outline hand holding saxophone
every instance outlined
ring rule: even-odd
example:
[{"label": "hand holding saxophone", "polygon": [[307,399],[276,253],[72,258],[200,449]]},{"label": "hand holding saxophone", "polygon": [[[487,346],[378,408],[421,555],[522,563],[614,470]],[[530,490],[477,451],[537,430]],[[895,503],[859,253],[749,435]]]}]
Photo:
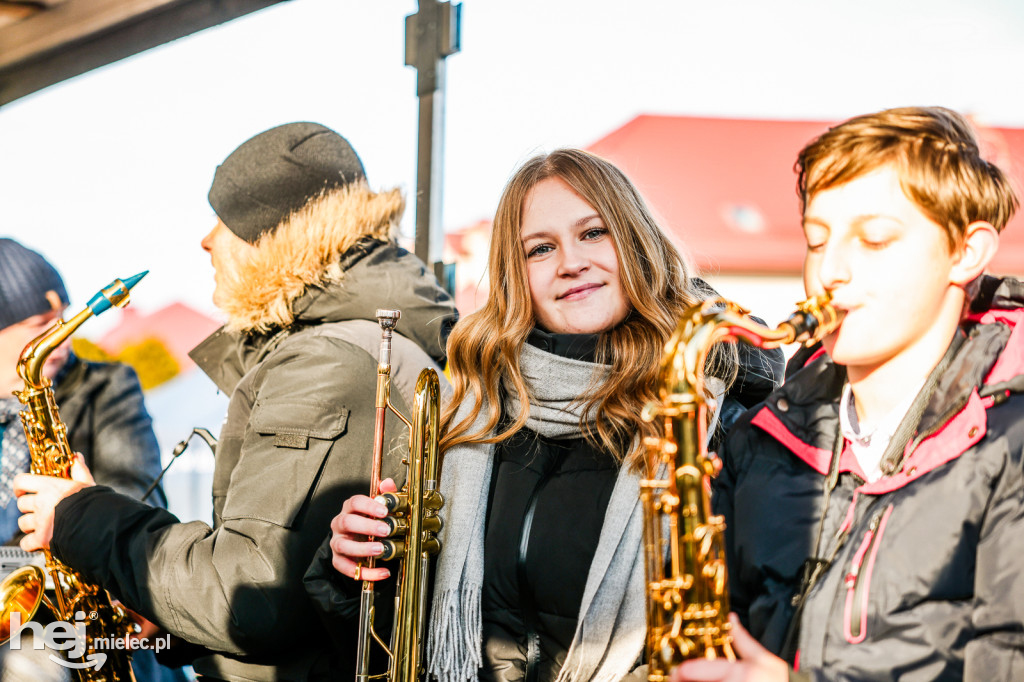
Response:
[{"label": "hand holding saxophone", "polygon": [[95,486],[95,482],[81,455],[77,453],[70,471],[71,479],[25,473],[17,475],[13,481],[14,492],[18,499],[18,510],[24,513],[19,519],[18,524],[21,531],[27,535],[19,541],[21,548],[26,551],[36,551],[49,548],[53,533],[55,509],[60,501],[87,487]]},{"label": "hand holding saxophone", "polygon": [[671,682],[786,682],[789,677],[788,666],[783,660],[773,655],[743,628],[735,614],[730,614],[732,645],[739,657],[738,661],[697,659],[685,661],[673,669],[670,678]]},{"label": "hand holding saxophone", "polygon": [[[355,495],[345,501],[340,512],[331,522],[332,538],[330,542],[332,553],[332,564],[337,571],[358,581],[377,581],[389,578],[390,572],[387,568],[377,567],[369,568],[361,565],[364,558],[380,556],[384,549],[382,544],[372,539],[378,537],[386,537],[391,529],[381,520],[389,514],[386,505],[366,495]],[[397,487],[394,481],[389,478],[380,482],[379,493],[397,492]]]}]

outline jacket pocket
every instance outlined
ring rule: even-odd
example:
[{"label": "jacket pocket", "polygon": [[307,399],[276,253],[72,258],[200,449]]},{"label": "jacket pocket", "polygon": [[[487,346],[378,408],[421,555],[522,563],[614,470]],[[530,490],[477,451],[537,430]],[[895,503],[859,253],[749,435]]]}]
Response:
[{"label": "jacket pocket", "polygon": [[271,400],[257,402],[253,410],[236,466],[230,476],[230,483],[222,515],[222,519],[254,519],[290,528],[312,492],[325,460],[335,440],[343,435],[346,429],[349,412],[348,408],[312,401]]},{"label": "jacket pocket", "polygon": [[844,613],[844,634],[848,642],[854,644],[862,642],[866,637],[866,630],[871,577],[879,545],[885,530],[886,522],[894,506],[891,504],[882,511],[875,514],[870,523],[859,548],[853,558],[850,570],[845,577],[845,583],[847,590]]}]

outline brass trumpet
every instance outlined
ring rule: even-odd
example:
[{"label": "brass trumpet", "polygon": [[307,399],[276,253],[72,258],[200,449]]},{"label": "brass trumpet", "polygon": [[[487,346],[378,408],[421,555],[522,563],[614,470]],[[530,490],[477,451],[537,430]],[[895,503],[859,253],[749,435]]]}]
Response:
[{"label": "brass trumpet", "polygon": [[684,313],[662,356],[658,400],[645,406],[642,417],[646,422],[658,422],[660,436],[644,439],[648,452],[640,491],[644,516],[644,540],[647,595],[647,630],[646,653],[650,682],[665,682],[672,666],[692,658],[735,658],[730,635],[727,574],[723,543],[725,526],[723,518],[710,513],[709,479],[716,474],[715,459],[706,449],[705,363],[711,347],[718,342],[738,340],[757,347],[772,349],[795,341],[810,346],[838,327],[841,317],[826,294],[799,303],[797,311],[774,330],[756,323],[737,304],[717,298],[694,305]]},{"label": "brass trumpet", "polygon": [[[436,534],[442,526],[438,511],[443,507],[443,499],[438,490],[440,406],[440,388],[437,373],[429,367],[418,374],[411,422],[390,403],[391,338],[401,314],[396,310],[377,310],[376,315],[382,331],[376,392],[376,419],[370,496],[378,496],[386,414],[389,409],[410,428],[408,479],[402,492],[382,494],[376,498],[388,507],[389,515],[385,520],[391,527],[389,538],[383,541],[384,551],[380,558],[386,560],[401,558],[395,601],[394,618],[389,646],[385,644],[374,628],[375,612],[374,582],[362,581],[356,669],[356,679],[360,682],[376,679],[386,679],[390,682],[413,682],[421,678],[426,608],[426,587],[429,581],[430,558],[441,549]],[[387,674],[370,675],[370,654],[372,640],[382,647],[389,659]],[[370,558],[367,565],[372,568],[376,559]]]}]

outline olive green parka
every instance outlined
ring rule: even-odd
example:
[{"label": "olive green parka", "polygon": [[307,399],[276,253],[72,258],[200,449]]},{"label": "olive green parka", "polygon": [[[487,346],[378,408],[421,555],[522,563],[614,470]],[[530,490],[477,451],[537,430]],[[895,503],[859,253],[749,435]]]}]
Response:
[{"label": "olive green parka", "polygon": [[[57,508],[52,552],[102,584],[131,607],[185,641],[204,648],[192,664],[199,674],[226,680],[329,680],[331,647],[303,589],[302,576],[346,497],[369,490],[380,330],[374,314],[379,307],[402,310],[394,342],[392,402],[408,414],[412,383],[423,366],[443,367],[447,334],[456,317],[453,303],[419,259],[390,242],[365,237],[340,254],[324,277],[311,272],[313,283],[291,288],[299,294],[286,298],[286,311],[249,290],[246,294],[270,311],[269,318],[251,314],[241,326],[235,310],[228,326],[216,332],[191,353],[196,362],[231,399],[217,446],[213,488],[214,517],[211,525],[200,521],[181,523],[166,511],[149,508],[103,487],[88,488],[64,500]],[[385,475],[397,475],[407,430],[393,417],[386,431]],[[290,287],[268,275],[271,299]],[[258,274],[247,283],[253,290],[261,287]]]}]

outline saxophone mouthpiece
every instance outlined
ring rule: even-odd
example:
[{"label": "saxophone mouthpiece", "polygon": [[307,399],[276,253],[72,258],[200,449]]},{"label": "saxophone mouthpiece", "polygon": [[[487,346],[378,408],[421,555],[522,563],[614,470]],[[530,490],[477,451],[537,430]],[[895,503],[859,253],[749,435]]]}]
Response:
[{"label": "saxophone mouthpiece", "polygon": [[135,286],[149,271],[147,270],[122,280],[116,279],[93,296],[87,304],[93,315],[98,315],[113,307],[124,307],[129,301],[129,290]]},{"label": "saxophone mouthpiece", "polygon": [[793,333],[792,342],[798,342],[808,347],[821,340],[837,328],[842,320],[844,313],[832,306],[830,296],[826,293],[806,300],[798,305],[798,309],[784,324],[789,325]]},{"label": "saxophone mouthpiece", "polygon": [[130,291],[139,281],[147,275],[149,271],[147,270],[122,280],[126,289]]}]

